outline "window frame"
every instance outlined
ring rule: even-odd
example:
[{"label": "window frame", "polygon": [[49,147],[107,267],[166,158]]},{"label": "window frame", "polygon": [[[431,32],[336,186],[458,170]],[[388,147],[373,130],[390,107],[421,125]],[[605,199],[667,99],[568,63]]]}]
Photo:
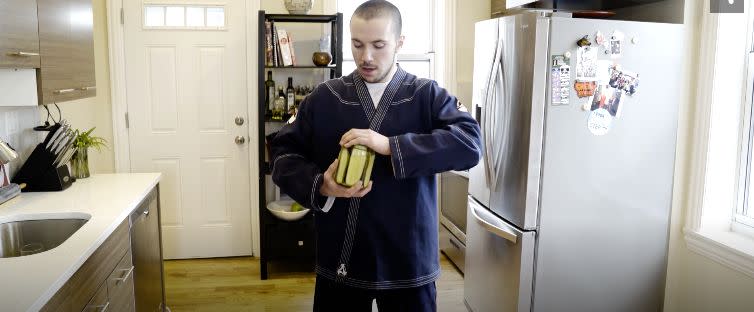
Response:
[{"label": "window frame", "polygon": [[754,188],[752,184],[754,183],[754,167],[752,161],[754,157],[754,115],[752,114],[754,107],[754,15],[748,14],[747,36],[748,40],[747,44],[748,52],[746,63],[746,73],[744,102],[742,106],[742,113],[740,139],[739,162],[738,166],[737,199],[736,207],[734,208],[731,229],[737,232],[754,237],[754,209],[750,208],[754,201]]},{"label": "window frame", "polygon": [[[146,1],[142,3],[141,14],[141,26],[143,30],[149,31],[153,31],[157,30],[162,31],[166,30],[191,31],[227,31],[229,18],[229,9],[226,3],[218,3],[170,1],[166,0],[167,1]],[[147,25],[146,16],[146,9],[149,7],[163,7],[163,19],[164,25],[167,21],[167,7],[182,7],[183,9],[184,26],[151,26]],[[204,26],[187,26],[187,12],[189,7],[198,7],[203,9]],[[207,21],[208,17],[207,10],[210,8],[219,8],[223,9],[223,26],[207,26]]]},{"label": "window frame", "polygon": [[[427,0],[430,12],[429,17],[429,33],[430,37],[428,47],[428,51],[424,53],[398,53],[396,63],[406,62],[425,61],[429,63],[429,69],[430,79],[436,80],[440,76],[443,69],[437,60],[438,40],[440,21],[445,17],[440,13],[437,0]],[[349,47],[351,43],[350,38],[344,38],[342,48],[343,52],[343,62],[354,62],[352,53],[345,53],[345,51],[350,51]],[[342,12],[340,6],[342,0],[336,0],[336,10],[343,13],[344,23],[344,27],[348,27],[352,12]],[[344,72],[344,75],[351,74]]]},{"label": "window frame", "polygon": [[[718,181],[713,178],[714,174],[709,167],[710,156],[714,153],[725,152],[712,150],[712,142],[718,139],[711,136],[713,132],[713,107],[719,106],[720,102],[716,99],[721,92],[716,86],[726,70],[718,67],[718,56],[733,51],[719,42],[721,33],[731,33],[732,24],[723,25],[720,18],[726,14],[709,14],[709,1],[702,1],[696,4],[696,10],[701,10],[698,39],[687,42],[688,49],[699,49],[698,58],[690,57],[686,66],[699,66],[695,75],[696,93],[688,95],[693,105],[693,119],[687,122],[679,121],[680,129],[688,129],[688,141],[679,141],[679,153],[688,150],[688,154],[679,154],[676,175],[685,173],[676,177],[673,209],[686,210],[685,223],[682,231],[688,250],[749,276],[754,278],[754,230],[750,226],[735,221],[735,216],[740,210],[743,192],[739,192],[742,175],[745,169],[742,155],[748,151],[748,147],[744,148],[741,140],[748,135],[752,125],[748,123],[752,118],[746,119],[747,98],[754,95],[749,92],[752,85],[745,80],[749,66],[744,56],[739,60],[742,64],[740,85],[736,91],[740,100],[730,108],[737,111],[736,122],[742,122],[734,131],[737,136],[737,150],[732,150],[733,161],[737,162],[733,168],[731,180]],[[742,21],[744,27],[748,27],[748,40],[754,39],[751,35],[754,19],[751,10],[754,6],[746,2],[746,19]],[[707,186],[721,187],[726,188],[730,187],[730,197],[714,198],[707,193]],[[689,162],[688,171],[681,169],[685,162]],[[746,41],[742,47],[752,47],[752,42]],[[682,194],[684,198],[675,197]]]}]

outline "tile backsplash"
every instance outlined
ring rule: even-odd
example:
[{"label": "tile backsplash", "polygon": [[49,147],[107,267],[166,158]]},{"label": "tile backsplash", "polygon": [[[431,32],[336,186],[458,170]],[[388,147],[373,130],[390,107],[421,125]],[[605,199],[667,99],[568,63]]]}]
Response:
[{"label": "tile backsplash", "polygon": [[14,148],[19,154],[19,158],[13,161],[9,165],[9,176],[13,177],[15,173],[23,164],[39,142],[43,139],[46,132],[38,132],[33,130],[33,127],[40,125],[40,114],[36,105],[31,107],[0,107],[0,138]]}]

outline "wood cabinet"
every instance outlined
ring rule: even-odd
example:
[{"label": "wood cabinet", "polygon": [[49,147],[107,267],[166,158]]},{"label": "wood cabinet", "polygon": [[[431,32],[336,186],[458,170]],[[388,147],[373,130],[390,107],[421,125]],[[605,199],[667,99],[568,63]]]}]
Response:
[{"label": "wood cabinet", "polygon": [[77,311],[114,311],[118,312],[149,311],[160,311],[165,310],[162,257],[159,224],[159,190],[155,187],[127,219],[122,222],[117,228],[46,304],[40,311],[79,312]]},{"label": "wood cabinet", "polygon": [[4,0],[0,2],[0,67],[7,68],[36,68],[40,67],[39,46],[38,30],[37,23],[37,7],[35,1],[27,0]]},{"label": "wood cabinet", "polygon": [[135,296],[136,300],[135,304],[138,311],[163,311],[165,305],[163,272],[160,223],[159,194],[156,188],[143,200],[130,216],[131,228],[131,245],[135,267],[134,274]]},{"label": "wood cabinet", "polygon": [[[127,219],[117,227],[113,233],[85,262],[49,301],[40,311],[78,312],[88,307],[91,308],[102,304],[101,292],[105,289],[105,300],[107,296],[107,281],[114,272],[125,256],[130,256],[129,223]],[[116,308],[110,303],[111,309]]]},{"label": "wood cabinet", "polygon": [[111,309],[107,311],[134,311],[135,307],[134,284],[134,268],[131,251],[129,250],[120,261],[107,279],[108,301],[111,305]]},{"label": "wood cabinet", "polygon": [[37,77],[39,104],[48,104],[95,96],[96,90],[94,59],[92,0],[37,0],[37,7],[39,31],[40,71]]}]

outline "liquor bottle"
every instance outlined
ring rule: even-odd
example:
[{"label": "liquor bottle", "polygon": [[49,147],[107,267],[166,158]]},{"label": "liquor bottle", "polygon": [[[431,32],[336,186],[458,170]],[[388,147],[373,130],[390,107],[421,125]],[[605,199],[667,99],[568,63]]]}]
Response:
[{"label": "liquor bottle", "polygon": [[286,95],[283,89],[283,86],[278,86],[278,93],[277,97],[281,97],[281,95],[284,99],[286,96]]},{"label": "liquor bottle", "polygon": [[288,113],[290,109],[292,109],[295,104],[295,90],[293,86],[293,79],[292,77],[288,77],[288,83],[286,91],[286,97],[287,101],[286,103],[285,112]]},{"label": "liquor bottle", "polygon": [[275,83],[273,79],[272,78],[272,72],[268,71],[267,75],[267,79],[265,82],[265,102],[269,115],[273,111],[274,107],[275,93]]}]

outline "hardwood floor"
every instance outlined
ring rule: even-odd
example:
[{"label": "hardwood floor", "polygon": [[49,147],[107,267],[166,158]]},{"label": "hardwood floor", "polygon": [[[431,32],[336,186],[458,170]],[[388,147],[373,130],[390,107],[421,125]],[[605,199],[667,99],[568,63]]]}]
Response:
[{"label": "hardwood floor", "polygon": [[[312,311],[312,305],[315,277],[314,273],[285,273],[270,265],[270,279],[263,281],[259,279],[259,259],[251,257],[241,257],[237,258],[226,258],[179,260],[165,260],[165,274],[166,302],[173,312],[190,311],[222,311],[285,312]],[[463,302],[463,277],[455,267],[441,254],[442,276],[437,282],[437,291],[438,311],[447,312],[466,312]]]}]

